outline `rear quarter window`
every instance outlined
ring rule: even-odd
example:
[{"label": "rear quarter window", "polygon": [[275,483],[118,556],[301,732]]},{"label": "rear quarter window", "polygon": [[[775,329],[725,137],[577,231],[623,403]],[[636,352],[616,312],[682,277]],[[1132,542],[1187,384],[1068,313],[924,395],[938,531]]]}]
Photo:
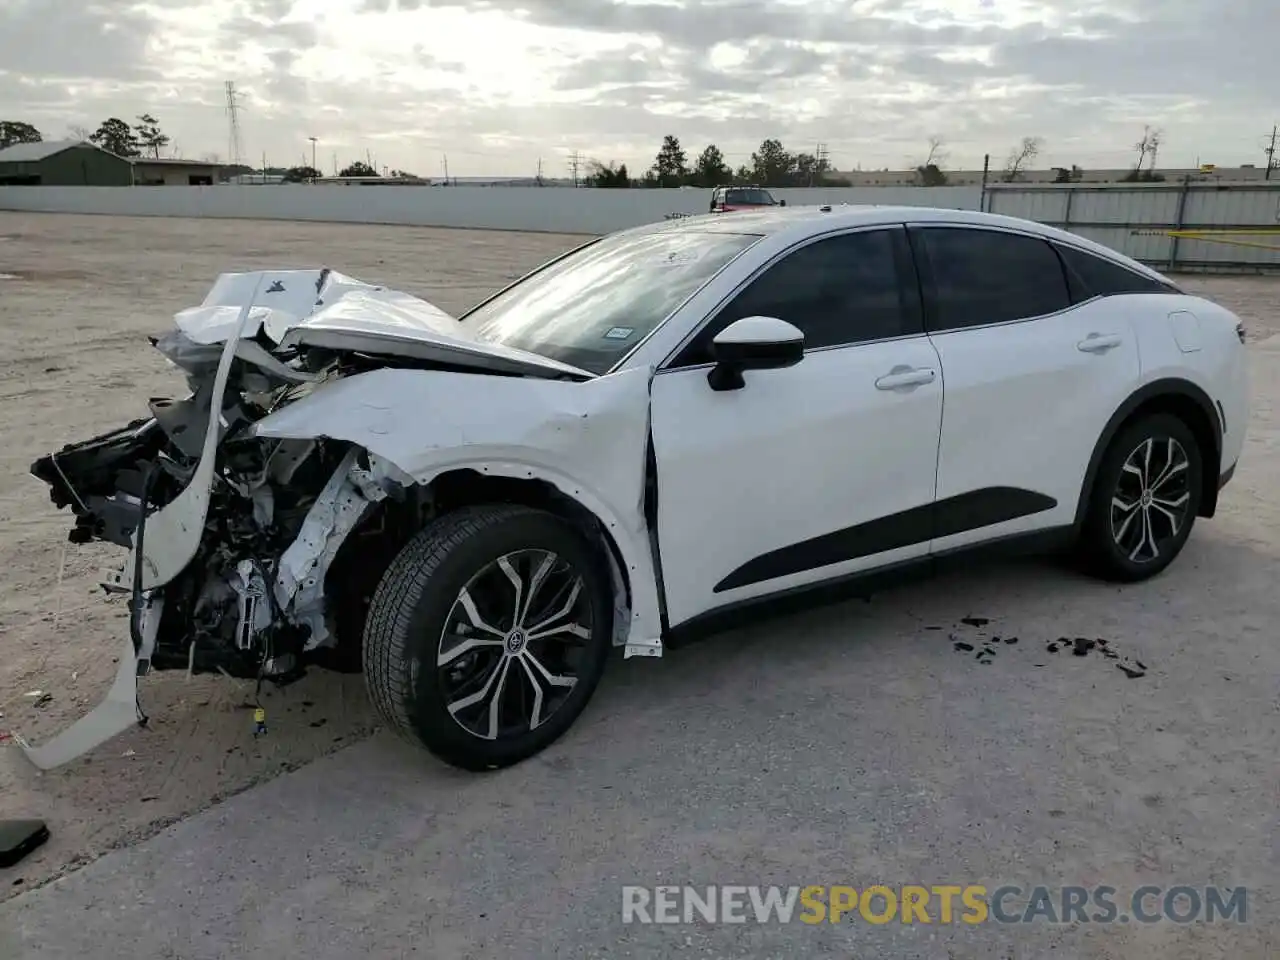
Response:
[{"label": "rear quarter window", "polygon": [[1073,304],[1096,297],[1136,293],[1178,293],[1177,289],[1172,285],[1146,276],[1121,265],[1076,248],[1056,243],[1056,248],[1063,261]]}]

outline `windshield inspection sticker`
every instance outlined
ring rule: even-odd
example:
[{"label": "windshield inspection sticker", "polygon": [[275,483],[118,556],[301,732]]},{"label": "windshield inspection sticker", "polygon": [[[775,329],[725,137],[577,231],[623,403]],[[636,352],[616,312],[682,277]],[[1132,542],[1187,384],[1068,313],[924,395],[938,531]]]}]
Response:
[{"label": "windshield inspection sticker", "polygon": [[629,338],[633,335],[635,328],[623,327],[613,327],[604,334],[604,339],[617,340],[625,340]]}]

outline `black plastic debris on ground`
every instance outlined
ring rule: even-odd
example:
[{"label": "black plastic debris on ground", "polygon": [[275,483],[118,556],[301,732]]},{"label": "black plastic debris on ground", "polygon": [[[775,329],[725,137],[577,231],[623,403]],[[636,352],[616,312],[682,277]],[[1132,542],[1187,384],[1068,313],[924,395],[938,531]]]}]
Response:
[{"label": "black plastic debris on ground", "polygon": [[[1046,643],[1047,652],[1053,654],[1067,650],[1075,657],[1085,657],[1094,652],[1111,661],[1129,678],[1134,679],[1145,676],[1148,668],[1142,662],[1123,657],[1115,650],[1110,642],[1104,638],[1064,637]],[[979,638],[972,642],[964,640],[955,633],[947,633],[955,651],[959,653],[974,653],[974,659],[989,666],[1001,645],[1014,645],[1019,643],[1020,637],[994,635],[988,638]],[[964,617],[960,622],[969,626],[980,627],[990,623],[990,618]],[[1034,663],[1035,667],[1044,667],[1045,663]]]},{"label": "black plastic debris on ground", "polygon": [[1080,657],[1086,656],[1096,645],[1094,641],[1083,637],[1077,637],[1073,642],[1073,647],[1072,651],[1073,655]]}]

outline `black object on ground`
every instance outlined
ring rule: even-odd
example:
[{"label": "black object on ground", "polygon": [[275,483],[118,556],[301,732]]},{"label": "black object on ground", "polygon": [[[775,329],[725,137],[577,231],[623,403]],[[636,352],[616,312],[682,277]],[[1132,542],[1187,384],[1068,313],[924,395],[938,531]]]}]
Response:
[{"label": "black object on ground", "polygon": [[974,627],[980,627],[988,625],[991,622],[989,618],[977,617],[966,617],[961,619],[961,623]]},{"label": "black object on ground", "polygon": [[44,820],[0,820],[0,869],[14,866],[49,839],[50,834]]}]

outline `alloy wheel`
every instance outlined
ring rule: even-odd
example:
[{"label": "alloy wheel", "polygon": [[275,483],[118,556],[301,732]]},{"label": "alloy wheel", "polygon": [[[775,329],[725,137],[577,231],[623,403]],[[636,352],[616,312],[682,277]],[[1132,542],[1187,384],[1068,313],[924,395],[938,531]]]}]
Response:
[{"label": "alloy wheel", "polygon": [[468,733],[485,740],[526,733],[541,726],[565,703],[579,679],[586,643],[592,636],[592,604],[584,579],[570,563],[549,550],[525,550],[509,553],[486,565],[460,590],[446,618],[438,646],[437,671],[451,717]]},{"label": "alloy wheel", "polygon": [[1131,452],[1124,462],[1110,505],[1110,527],[1113,540],[1119,550],[1132,564],[1147,564],[1161,559],[1186,527],[1191,503],[1190,460],[1181,443],[1172,437],[1147,437]]}]

